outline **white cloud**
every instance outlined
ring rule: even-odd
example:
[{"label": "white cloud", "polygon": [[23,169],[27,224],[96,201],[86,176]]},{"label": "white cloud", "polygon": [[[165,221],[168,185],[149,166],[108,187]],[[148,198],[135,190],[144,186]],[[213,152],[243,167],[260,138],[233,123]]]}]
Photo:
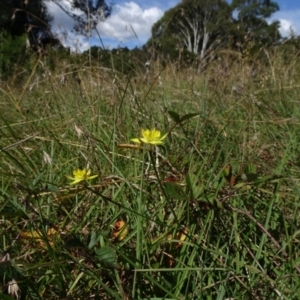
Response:
[{"label": "white cloud", "polygon": [[272,17],[272,20],[278,20],[280,23],[280,29],[279,27],[280,32],[283,37],[287,37],[291,34],[291,29],[298,35],[300,35],[300,9],[299,9],[291,11],[292,10],[284,10],[276,12]]},{"label": "white cloud", "polygon": [[[62,45],[66,47],[70,47],[71,51],[80,52],[87,50],[89,48],[89,44],[85,36],[76,34],[73,30],[75,24],[74,19],[70,16],[56,4],[52,1],[46,1],[45,3],[47,8],[49,12],[53,17],[53,21],[51,22],[52,26],[52,31],[57,37],[61,41]],[[66,10],[71,9],[71,5],[69,1],[61,0],[60,3]],[[81,13],[77,10],[73,10],[72,13],[78,15]]]},{"label": "white cloud", "polygon": [[[125,45],[134,43],[137,44],[142,45],[150,38],[152,25],[163,15],[163,11],[159,8],[154,6],[153,7],[143,8],[135,2],[124,2],[126,3],[115,5],[112,14],[107,20],[98,24],[97,29],[99,32],[102,40],[108,40],[112,42],[112,47],[114,47],[121,43]],[[89,48],[90,45],[86,37],[77,34],[73,32],[74,20],[58,6],[58,5],[51,1],[46,1],[47,8],[54,18],[52,22],[52,30],[58,37],[64,46],[70,47],[72,51],[84,51]],[[70,2],[66,0],[61,0],[60,4],[70,10]],[[93,44],[95,44],[95,39],[93,39]]]},{"label": "white cloud", "polygon": [[290,35],[291,31],[291,30],[296,31],[291,21],[289,20],[283,19],[279,19],[280,25],[280,29],[279,27],[280,34],[284,37],[286,37]]},{"label": "white cloud", "polygon": [[[146,2],[143,0],[135,0],[135,2],[131,1],[115,5],[111,17],[104,22],[100,22],[97,28],[103,41],[105,46],[110,46],[107,44],[109,40],[111,47],[115,47],[119,44],[126,46],[138,45],[142,45],[151,37],[151,28],[154,23],[162,17],[164,10],[174,6],[180,1],[178,0],[150,0]],[[74,20],[67,14],[56,4],[52,1],[44,1],[54,18],[52,25],[52,31],[57,34],[63,45],[70,47],[72,51],[83,51],[89,48],[90,44],[86,37],[81,35],[76,34],[73,30],[74,24]],[[294,10],[281,10],[275,13],[269,21],[276,20],[280,21],[280,32],[283,37],[289,36],[291,29],[298,35],[300,35],[300,9]],[[59,4],[64,6],[67,10],[71,8],[70,0],[57,0]],[[100,45],[95,34],[95,39],[92,39],[92,44]],[[79,14],[79,11],[73,11],[73,13]]]},{"label": "white cloud", "polygon": [[102,38],[114,38],[121,42],[127,42],[140,41],[141,44],[143,44],[148,40],[151,35],[151,27],[158,19],[162,17],[163,12],[160,8],[154,7],[143,9],[137,4],[134,2],[127,2],[122,5],[116,5],[115,10],[111,17],[104,22],[100,23],[97,28]]}]

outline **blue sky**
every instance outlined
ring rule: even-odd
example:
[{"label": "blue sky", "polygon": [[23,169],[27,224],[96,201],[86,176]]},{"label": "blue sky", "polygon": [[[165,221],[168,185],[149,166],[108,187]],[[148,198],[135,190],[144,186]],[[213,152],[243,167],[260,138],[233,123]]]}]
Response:
[{"label": "blue sky", "polygon": [[[181,0],[114,0],[115,5],[114,10],[110,18],[105,21],[100,23],[97,27],[106,48],[114,48],[119,46],[132,48],[136,46],[140,47],[148,40],[151,34],[151,28],[154,23],[161,18],[164,12],[179,3]],[[89,40],[82,36],[75,35],[71,30],[75,22],[63,12],[52,0],[45,2],[53,16],[52,30],[58,35],[64,45],[70,46],[73,51],[81,52],[93,45],[100,45],[99,40],[93,37]],[[291,28],[300,36],[300,0],[278,0],[277,2],[281,9],[273,15],[270,21],[275,20],[279,20],[281,25],[280,31],[283,36],[288,36]],[[61,5],[64,3],[68,8],[70,0],[59,0]]]}]

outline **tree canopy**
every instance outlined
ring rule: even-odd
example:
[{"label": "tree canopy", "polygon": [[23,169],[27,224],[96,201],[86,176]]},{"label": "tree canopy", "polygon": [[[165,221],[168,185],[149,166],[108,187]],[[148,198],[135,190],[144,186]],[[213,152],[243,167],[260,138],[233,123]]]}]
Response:
[{"label": "tree canopy", "polygon": [[[74,31],[79,34],[88,34],[95,27],[97,23],[106,19],[111,14],[112,6],[107,4],[105,0],[68,0],[63,1],[59,0],[0,0],[0,78],[8,77],[13,71],[15,66],[25,66],[28,54],[26,50],[30,45],[34,49],[42,53],[47,45],[60,45],[60,41],[56,37],[51,30],[51,22],[53,18],[46,7],[51,2],[56,4],[68,14],[74,21]],[[70,5],[64,6],[66,3]]]},{"label": "tree canopy", "polygon": [[[230,6],[225,0],[183,0],[173,8],[165,12],[164,16],[153,25],[152,30],[152,36],[147,45],[153,45],[160,48],[161,52],[170,53],[178,52],[178,49],[183,49],[201,58],[204,58],[209,49],[215,49],[223,45],[229,46],[228,39],[232,40],[230,46],[233,47],[239,44],[243,44],[248,41],[249,37],[257,42],[264,45],[278,40],[280,36],[278,30],[278,22],[268,23],[266,19],[279,9],[275,2],[266,0],[234,0]],[[236,11],[237,17],[234,16]]]},{"label": "tree canopy", "polygon": [[23,0],[3,0],[0,4],[0,30],[4,30],[12,36],[20,36],[24,34],[24,33],[28,33],[31,38],[37,37],[40,34],[37,32],[42,32],[49,36],[51,34],[49,29],[49,25],[52,19],[52,17],[48,13],[46,9],[44,1],[38,0],[25,1]]},{"label": "tree canopy", "polygon": [[53,2],[57,5],[68,15],[76,22],[74,28],[76,32],[84,35],[94,29],[99,22],[103,21],[111,15],[112,9],[113,6],[108,4],[105,0],[71,0],[63,2],[60,0],[47,0]]},{"label": "tree canopy", "polygon": [[52,2],[57,5],[75,21],[74,29],[77,33],[84,34],[95,27],[97,23],[104,20],[111,15],[112,6],[107,4],[104,0],[71,0],[67,1],[55,0],[2,0],[0,3],[0,30],[4,30],[13,36],[19,36],[26,33],[30,36],[30,42],[43,44],[48,42],[51,40],[55,40],[51,32],[51,22],[53,18],[47,10],[47,3]]},{"label": "tree canopy", "polygon": [[274,22],[270,23],[266,21],[272,14],[279,10],[278,4],[272,1],[268,0],[233,0],[232,5],[232,9],[237,12],[237,21],[239,32],[240,37],[251,35],[253,39],[260,43],[265,44],[272,43],[280,39],[280,35],[278,30],[279,26],[279,22]]},{"label": "tree canopy", "polygon": [[218,38],[222,35],[226,26],[232,22],[230,6],[224,0],[184,0],[173,8],[167,11],[161,19],[152,26],[152,38],[148,43],[159,45],[164,51],[170,51],[171,48],[176,49],[185,49],[191,53],[199,55],[203,58],[208,48],[218,42]]}]

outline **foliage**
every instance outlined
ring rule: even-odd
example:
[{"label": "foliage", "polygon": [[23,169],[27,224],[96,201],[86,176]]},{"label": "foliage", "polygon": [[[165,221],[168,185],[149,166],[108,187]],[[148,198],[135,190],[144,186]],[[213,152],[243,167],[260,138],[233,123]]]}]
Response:
[{"label": "foliage", "polygon": [[146,47],[140,48],[135,48],[130,50],[126,47],[122,48],[118,48],[110,50],[108,49],[103,49],[99,47],[93,46],[88,50],[83,53],[84,56],[90,57],[104,67],[112,69],[123,74],[129,75],[133,75],[141,72],[141,70],[145,71],[146,69],[145,64],[149,58],[148,50]]},{"label": "foliage", "polygon": [[51,20],[51,16],[46,12],[44,2],[40,0],[34,0],[30,1],[16,0],[12,1],[8,0],[4,0],[0,2],[0,19],[1,17],[0,29],[4,29],[9,32],[12,36],[16,36],[23,35],[29,29],[27,25],[37,26],[35,27],[42,26],[43,28],[47,28],[47,26]]},{"label": "foliage", "polygon": [[[162,54],[168,57],[170,61],[181,60],[184,55],[184,50],[197,55],[203,62],[203,59],[209,61],[216,51],[229,48],[240,51],[244,56],[253,55],[258,52],[260,48],[276,44],[280,40],[279,27],[279,23],[275,21],[269,24],[267,20],[272,14],[278,10],[278,6],[275,2],[269,1],[251,1],[237,0],[233,1],[229,6],[226,1],[210,0],[184,0],[175,7],[165,12],[164,16],[153,25],[152,30],[152,37],[146,44],[153,47]],[[237,18],[232,17],[237,11]]]},{"label": "foliage", "polygon": [[[4,0],[0,2],[0,37],[1,41],[0,48],[0,73],[2,78],[7,78],[13,74],[15,67],[21,64],[27,69],[30,67],[30,58],[31,52],[28,48],[30,46],[39,53],[44,53],[46,49],[61,46],[60,41],[51,33],[51,24],[52,18],[47,9],[47,1],[37,0],[23,1],[25,0]],[[72,1],[72,8],[66,9],[63,5],[63,1],[52,1],[59,6],[73,18],[75,22],[75,28],[78,33],[86,32],[88,21],[90,26],[95,26],[96,22],[102,21],[110,15],[112,7],[104,1],[89,1],[88,7],[85,0]],[[81,14],[77,13],[81,10]]]},{"label": "foliage", "polygon": [[254,41],[256,45],[262,45],[273,44],[280,40],[280,35],[278,30],[279,26],[279,22],[275,21],[268,23],[267,19],[280,8],[277,3],[272,1],[258,0],[260,1],[252,0],[251,1],[245,0],[232,0],[232,8],[238,12],[237,21],[239,41],[241,43],[245,42],[245,37]]},{"label": "foliage", "polygon": [[48,44],[59,44],[59,42],[52,34],[50,28],[50,24],[52,17],[48,13],[44,1],[38,0],[29,1],[17,0],[13,1],[5,0],[0,3],[1,19],[0,30],[4,30],[8,33],[13,37],[19,36],[27,34],[28,38],[28,42],[35,47],[44,47]]},{"label": "foliage", "polygon": [[152,37],[148,44],[151,45],[158,46],[162,53],[168,53],[172,59],[179,56],[176,53],[181,52],[185,49],[194,54],[199,54],[201,58],[204,58],[206,52],[210,47],[214,48],[219,46],[218,43],[220,43],[225,36],[225,30],[231,22],[232,24],[230,7],[225,1],[219,0],[185,0],[166,12],[162,18],[153,25],[152,30]]},{"label": "foliage", "polygon": [[111,15],[112,9],[112,5],[107,4],[105,0],[76,0],[65,3],[59,0],[51,0],[65,12],[69,16],[73,19],[76,23],[73,29],[78,33],[86,35],[91,33],[99,22],[103,21]]},{"label": "foliage", "polygon": [[49,13],[46,4],[51,1],[57,5],[75,21],[74,29],[77,33],[86,34],[90,33],[100,21],[104,21],[111,14],[112,6],[107,4],[104,0],[94,1],[77,0],[69,3],[64,3],[63,1],[47,0],[48,1],[36,0],[29,1],[17,0],[13,1],[5,0],[0,3],[0,30],[4,29],[13,36],[18,36],[27,33],[30,44],[36,47],[43,48],[48,44],[55,45],[60,44],[59,40],[51,33],[51,22],[53,18]]},{"label": "foliage", "polygon": [[13,37],[3,29],[0,33],[0,79],[5,80],[14,74],[14,68],[17,66],[24,65],[27,57],[25,49],[25,45],[26,35],[19,36]]}]

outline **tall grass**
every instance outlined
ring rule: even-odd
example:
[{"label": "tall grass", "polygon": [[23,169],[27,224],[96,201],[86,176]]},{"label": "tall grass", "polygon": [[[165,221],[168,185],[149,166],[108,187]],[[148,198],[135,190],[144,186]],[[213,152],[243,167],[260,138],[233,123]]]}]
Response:
[{"label": "tall grass", "polygon": [[[125,76],[112,69],[104,69],[96,64],[77,64],[70,61],[61,62],[61,68],[50,71],[45,61],[37,61],[32,73],[21,83],[1,83],[0,147],[1,189],[0,203],[1,297],[11,299],[20,295],[22,299],[267,299],[296,299],[300,298],[299,233],[299,176],[300,166],[298,146],[300,138],[299,79],[299,63],[291,57],[290,63],[284,61],[279,51],[272,53],[265,52],[266,62],[245,62],[225,52],[221,59],[213,62],[201,73],[189,68],[179,71],[171,64],[162,70],[158,64],[153,64],[147,72]],[[117,145],[132,144],[129,139],[140,136],[140,130],[155,128],[168,135],[162,146],[139,149]],[[89,168],[98,178],[72,186],[67,176],[79,168]],[[116,224],[125,224],[118,233]]]}]

